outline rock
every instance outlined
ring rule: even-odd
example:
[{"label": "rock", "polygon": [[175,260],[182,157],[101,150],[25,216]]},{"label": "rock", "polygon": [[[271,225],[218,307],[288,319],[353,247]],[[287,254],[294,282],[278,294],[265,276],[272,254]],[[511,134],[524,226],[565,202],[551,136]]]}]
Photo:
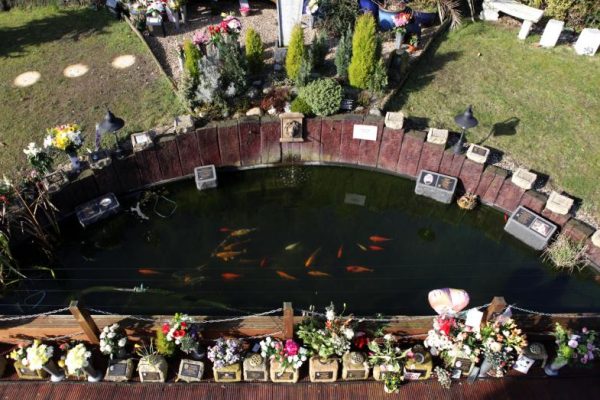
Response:
[{"label": "rock", "polygon": [[600,230],[598,230],[592,235],[591,240],[594,246],[599,247],[600,247]]},{"label": "rock", "polygon": [[262,116],[263,114],[263,112],[261,108],[259,107],[255,107],[250,109],[246,112],[246,116]]},{"label": "rock", "polygon": [[[388,127],[392,129],[402,129],[403,127],[404,119],[404,115],[401,111],[399,112],[387,112],[385,117],[385,121],[384,122],[386,127]],[[373,108],[370,112],[370,114],[373,114]],[[374,114],[377,115],[382,115],[380,114]]]},{"label": "rock", "polygon": [[190,115],[183,115],[175,118],[174,124],[175,134],[183,134],[193,132],[195,127],[195,123],[194,118]]},{"label": "rock", "polygon": [[429,130],[427,136],[427,142],[435,144],[446,145],[448,138],[449,133],[448,130],[443,129],[429,128]]},{"label": "rock", "polygon": [[570,198],[555,191],[552,191],[550,195],[546,204],[546,209],[556,214],[563,215],[568,214],[574,203],[574,199]]},{"label": "rock", "polygon": [[360,106],[356,107],[354,111],[357,112],[362,112],[364,111],[364,107],[363,106]]},{"label": "rock", "polygon": [[512,175],[511,181],[517,186],[526,190],[532,189],[537,178],[536,174],[531,172],[524,168],[518,168],[516,172]]},{"label": "rock", "polygon": [[490,152],[490,150],[485,147],[473,144],[471,144],[468,149],[466,155],[468,159],[477,163],[483,164],[486,162]]},{"label": "rock", "polygon": [[378,116],[382,116],[382,113],[380,109],[376,108],[372,108],[369,110],[369,114],[371,115]]}]

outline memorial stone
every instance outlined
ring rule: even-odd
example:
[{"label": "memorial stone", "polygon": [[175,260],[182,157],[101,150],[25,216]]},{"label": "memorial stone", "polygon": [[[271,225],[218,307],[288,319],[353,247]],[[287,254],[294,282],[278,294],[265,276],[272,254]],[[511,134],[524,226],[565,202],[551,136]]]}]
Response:
[{"label": "memorial stone", "polygon": [[547,23],[539,43],[543,47],[550,48],[555,47],[557,43],[564,26],[564,22],[559,20],[551,19]]},{"label": "memorial stone", "polygon": [[214,165],[207,165],[194,168],[194,173],[196,185],[198,190],[203,190],[212,188],[216,188],[218,183],[217,180],[216,170]]},{"label": "memorial stone", "polygon": [[582,31],[574,47],[577,54],[582,55],[594,56],[600,46],[600,29],[585,28]]},{"label": "memorial stone", "polygon": [[457,178],[429,171],[425,170],[421,170],[419,173],[415,189],[415,193],[446,204],[451,204],[457,185]]},{"label": "memorial stone", "polygon": [[547,245],[557,228],[555,224],[527,209],[520,205],[508,220],[504,228],[504,230],[536,250],[543,250]]}]

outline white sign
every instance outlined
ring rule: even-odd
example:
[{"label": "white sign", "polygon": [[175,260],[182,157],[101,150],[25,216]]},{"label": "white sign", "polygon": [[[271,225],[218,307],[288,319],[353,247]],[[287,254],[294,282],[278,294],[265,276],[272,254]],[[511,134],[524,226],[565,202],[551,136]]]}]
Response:
[{"label": "white sign", "polygon": [[290,39],[292,30],[295,25],[300,24],[302,15],[302,11],[304,0],[277,0],[278,22],[278,38],[280,46],[288,46]]},{"label": "white sign", "polygon": [[373,125],[354,125],[353,130],[353,139],[357,139],[375,141],[377,140],[377,135],[378,127]]},{"label": "white sign", "polygon": [[600,29],[585,28],[582,31],[574,47],[577,54],[582,55],[586,55],[593,56],[597,51],[600,46]]},{"label": "white sign", "polygon": [[564,26],[564,22],[562,21],[552,19],[548,21],[548,22],[545,28],[539,44],[543,47],[550,48],[555,47],[556,44],[559,38]]},{"label": "white sign", "polygon": [[524,373],[522,374],[527,374],[529,370],[534,363],[534,360],[528,357],[521,354],[518,358],[513,368],[519,372]]},{"label": "white sign", "polygon": [[483,317],[483,312],[480,311],[474,308],[475,309],[470,309],[467,313],[466,318],[465,325],[473,328],[474,331],[478,332],[480,331],[481,321]]}]

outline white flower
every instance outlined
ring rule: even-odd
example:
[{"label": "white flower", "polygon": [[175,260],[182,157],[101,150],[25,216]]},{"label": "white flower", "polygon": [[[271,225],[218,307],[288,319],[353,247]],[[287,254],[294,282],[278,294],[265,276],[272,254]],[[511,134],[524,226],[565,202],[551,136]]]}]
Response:
[{"label": "white flower", "polygon": [[27,158],[28,157],[32,158],[37,156],[42,150],[36,146],[35,142],[31,142],[27,145],[29,146],[22,151],[26,154]]},{"label": "white flower", "polygon": [[100,342],[100,347],[104,347],[106,343],[104,339],[101,339]]},{"label": "white flower", "polygon": [[108,338],[113,338],[117,335],[116,334],[115,332],[111,332],[107,334]]},{"label": "white flower", "polygon": [[121,338],[118,342],[118,346],[120,347],[124,347],[125,346],[127,342],[127,338],[125,337]]},{"label": "white flower", "polygon": [[328,321],[331,321],[335,319],[335,314],[334,310],[330,309],[329,308],[326,312],[326,317]]},{"label": "white flower", "polygon": [[348,340],[351,340],[354,336],[354,331],[352,329],[348,328],[347,327],[344,331],[344,334]]},{"label": "white flower", "polygon": [[114,331],[114,330],[118,329],[118,324],[114,323],[115,324],[111,325],[110,329]]},{"label": "white flower", "polygon": [[44,140],[43,145],[44,148],[52,147],[53,143],[52,137],[51,135],[47,135]]},{"label": "white flower", "polygon": [[104,329],[102,333],[101,331],[100,338],[103,339],[106,337],[106,332],[105,334]]},{"label": "white flower", "polygon": [[393,336],[392,335],[388,333],[389,334],[384,335],[383,339],[387,341],[391,341],[393,340]]}]

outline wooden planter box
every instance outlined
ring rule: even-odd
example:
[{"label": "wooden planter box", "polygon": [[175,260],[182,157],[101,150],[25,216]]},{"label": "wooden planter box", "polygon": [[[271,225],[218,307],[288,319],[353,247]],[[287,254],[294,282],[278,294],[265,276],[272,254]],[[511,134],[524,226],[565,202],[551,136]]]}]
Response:
[{"label": "wooden planter box", "polygon": [[241,381],[242,377],[242,370],[241,363],[236,363],[231,365],[220,368],[213,367],[213,374],[215,382],[237,382]]},{"label": "wooden planter box", "polygon": [[369,378],[369,371],[370,369],[365,354],[360,352],[348,352],[343,356],[342,361],[343,366],[342,371],[342,380],[361,380]]},{"label": "wooden planter box", "polygon": [[154,364],[150,363],[147,358],[142,358],[139,363],[138,367],[139,377],[142,382],[165,382],[167,374],[168,367],[166,359],[162,356],[157,356]]},{"label": "wooden planter box", "polygon": [[335,358],[331,358],[324,360],[317,356],[312,356],[309,361],[309,376],[311,382],[335,382],[337,379],[339,367],[339,360]]},{"label": "wooden planter box", "polygon": [[49,375],[46,371],[42,370],[32,371],[27,367],[22,365],[19,361],[15,361],[14,366],[18,376],[20,379],[29,380],[44,380],[48,379]]},{"label": "wooden planter box", "polygon": [[283,369],[280,363],[276,360],[272,360],[270,364],[270,377],[272,382],[277,383],[297,383],[299,379],[299,370],[296,368],[289,367]]},{"label": "wooden planter box", "polygon": [[125,382],[131,380],[133,374],[134,368],[134,364],[133,359],[124,359],[120,360],[110,360],[104,379],[107,381],[118,382]]}]

